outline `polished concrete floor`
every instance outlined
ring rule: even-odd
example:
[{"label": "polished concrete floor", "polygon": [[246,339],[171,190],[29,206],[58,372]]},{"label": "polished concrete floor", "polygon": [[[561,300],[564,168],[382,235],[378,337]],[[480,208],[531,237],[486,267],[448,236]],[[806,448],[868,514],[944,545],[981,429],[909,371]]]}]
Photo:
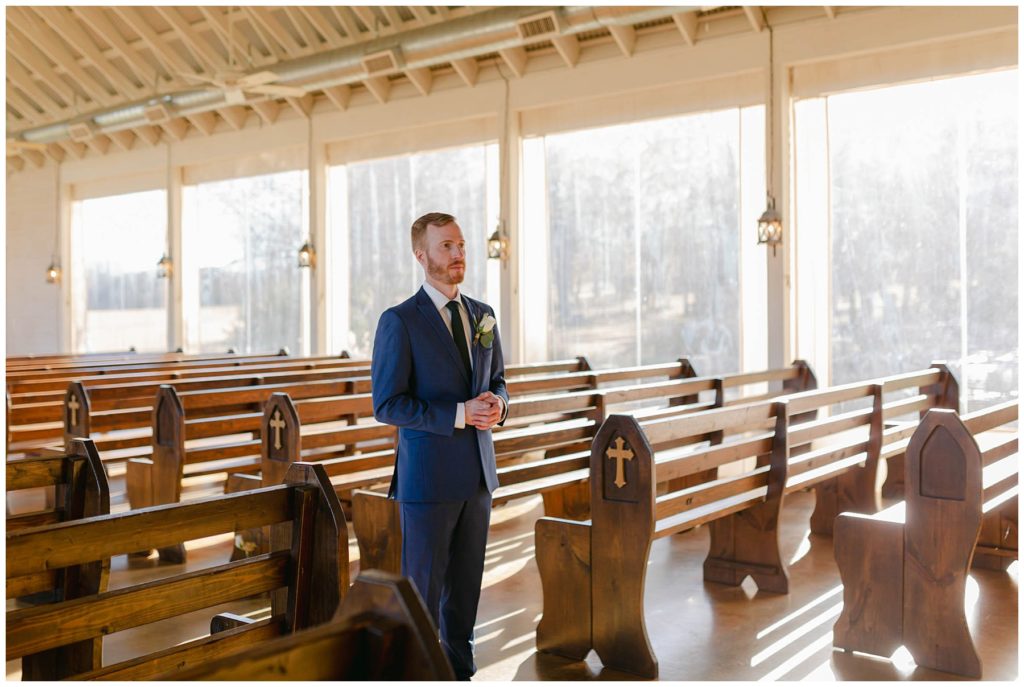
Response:
[{"label": "polished concrete floor", "polygon": [[[655,542],[652,549],[645,602],[649,635],[660,664],[660,679],[676,681],[707,680],[755,681],[770,680],[945,680],[957,677],[917,667],[899,652],[892,660],[832,651],[830,631],[841,609],[842,592],[829,538],[808,535],[807,521],[813,505],[813,494],[802,493],[787,497],[783,518],[783,553],[790,566],[791,592],[787,595],[758,593],[749,579],[737,589],[703,582],[701,569],[708,542],[705,527]],[[540,584],[533,553],[533,524],[543,511],[539,496],[497,508],[493,514],[477,628],[477,681],[550,680],[634,680],[632,675],[604,669],[593,651],[586,661],[572,661],[535,652],[535,628],[542,611]],[[985,680],[1015,680],[1018,675],[1018,562],[1005,573],[981,570],[971,572],[966,602],[971,630],[982,661]],[[265,604],[257,599],[230,607],[211,609],[109,636],[104,643],[104,662],[108,664],[207,634],[210,616],[221,611],[245,612],[258,610]],[[154,560],[131,560],[119,556],[112,562],[111,589],[226,561],[231,548],[229,535],[190,543],[187,566],[160,565]],[[20,660],[7,663],[7,679],[20,679]],[[119,486],[112,484],[114,510],[121,510]],[[353,575],[358,569],[358,551],[350,541]]]}]

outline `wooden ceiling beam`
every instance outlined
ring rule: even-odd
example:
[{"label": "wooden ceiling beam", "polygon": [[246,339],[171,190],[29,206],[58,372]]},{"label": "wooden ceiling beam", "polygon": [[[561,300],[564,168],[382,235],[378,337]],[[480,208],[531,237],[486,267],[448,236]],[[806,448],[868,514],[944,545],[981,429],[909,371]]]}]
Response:
[{"label": "wooden ceiling beam", "polygon": [[47,56],[57,64],[62,66],[68,75],[91,100],[102,105],[115,105],[119,99],[110,93],[106,86],[95,79],[80,66],[68,49],[63,46],[60,39],[47,28],[44,23],[35,16],[27,13],[24,7],[7,7],[7,19]]},{"label": "wooden ceiling beam", "polygon": [[613,38],[624,56],[631,57],[635,49],[636,39],[636,29],[631,25],[609,25],[609,30]]},{"label": "wooden ceiling beam", "polygon": [[161,138],[161,128],[151,125],[143,125],[132,129],[132,130],[139,138],[152,147],[158,144]]},{"label": "wooden ceiling beam", "polygon": [[110,8],[140,36],[173,81],[179,81],[181,73],[195,74],[195,68],[180,55],[157,34],[142,17],[134,7],[122,6],[115,6]]},{"label": "wooden ceiling beam", "polygon": [[690,11],[673,14],[672,16],[674,23],[689,46],[694,46],[697,41],[698,16],[696,11]]},{"label": "wooden ceiling beam", "polygon": [[256,34],[260,41],[264,45],[271,56],[276,60],[280,60],[283,56],[287,56],[286,50],[273,37],[271,33],[263,23],[261,19],[253,12],[251,7],[243,7],[244,15],[250,26]]},{"label": "wooden ceiling beam", "polygon": [[404,22],[394,6],[385,5],[381,5],[380,8],[384,15],[390,26],[389,31],[398,32],[404,30]]},{"label": "wooden ceiling beam", "polygon": [[23,40],[19,31],[8,28],[7,37],[8,65],[12,57],[20,62],[29,70],[68,103],[73,103],[78,94],[57,72],[50,64],[45,55],[30,41]]},{"label": "wooden ceiling beam", "polygon": [[333,104],[341,110],[346,111],[351,98],[351,87],[348,85],[340,85],[332,87],[325,88],[323,92]]},{"label": "wooden ceiling beam", "polygon": [[297,56],[306,53],[291,34],[283,27],[275,16],[268,7],[260,7],[246,8],[251,11],[251,16],[255,17],[261,22],[264,27],[289,55]]},{"label": "wooden ceiling beam", "polygon": [[29,149],[23,149],[20,153],[21,156],[33,164],[36,168],[42,168],[46,162],[46,158],[40,151]]},{"label": "wooden ceiling beam", "polygon": [[341,27],[345,34],[343,41],[346,43],[352,43],[359,39],[360,34],[354,22],[349,15],[341,11],[340,7],[330,4],[329,8]]},{"label": "wooden ceiling beam", "polygon": [[14,171],[23,171],[25,163],[24,159],[19,156],[8,156],[7,159],[8,174]]},{"label": "wooden ceiling beam", "polygon": [[554,46],[568,67],[574,68],[578,62],[580,54],[580,46],[579,41],[576,35],[569,35],[555,37],[551,39]]},{"label": "wooden ceiling beam", "polygon": [[743,10],[754,32],[759,33],[764,29],[765,23],[764,14],[762,8],[759,6],[743,6]]},{"label": "wooden ceiling beam", "polygon": [[379,35],[383,33],[382,28],[376,16],[373,12],[371,7],[365,6],[351,6],[347,8],[359,18],[359,19],[367,28],[370,33],[374,35]]},{"label": "wooden ceiling beam", "polygon": [[183,117],[177,117],[172,119],[166,120],[159,124],[160,129],[174,140],[179,142],[184,140],[189,129],[189,124],[187,119]]},{"label": "wooden ceiling beam", "polygon": [[60,163],[64,161],[67,155],[66,151],[58,145],[54,143],[46,144],[45,154],[57,163]]},{"label": "wooden ceiling beam", "polygon": [[[298,10],[309,24],[313,27],[322,38],[326,46],[333,49],[342,47],[345,43],[345,38],[342,33],[329,22],[327,18],[321,13],[326,8],[322,6],[311,7],[303,6],[298,6]],[[317,17],[316,10],[320,10],[321,14]]]},{"label": "wooden ceiling beam", "polygon": [[8,87],[6,93],[8,105],[13,109],[26,121],[33,125],[45,121],[44,114],[25,97],[19,92]]},{"label": "wooden ceiling beam", "polygon": [[280,111],[280,106],[276,100],[270,99],[253,102],[249,104],[265,123],[269,125],[275,123]]},{"label": "wooden ceiling beam", "polygon": [[7,78],[27,95],[32,98],[43,108],[46,113],[56,116],[69,116],[68,103],[62,103],[41,89],[35,82],[30,73],[26,70],[15,60],[7,59]]},{"label": "wooden ceiling beam", "polygon": [[78,159],[83,159],[87,153],[87,146],[80,142],[71,140],[66,140],[62,141],[58,141],[58,145],[71,155]]},{"label": "wooden ceiling beam", "polygon": [[301,97],[285,97],[286,102],[297,112],[302,116],[307,118],[311,115],[314,103],[314,97],[311,93]]},{"label": "wooden ceiling beam", "polygon": [[526,68],[528,60],[528,56],[523,46],[511,47],[513,48],[502,49],[498,51],[501,58],[508,66],[518,78],[522,78],[526,72]]},{"label": "wooden ceiling beam", "polygon": [[132,149],[137,138],[136,134],[130,129],[123,130],[112,132],[108,134],[111,139],[121,150],[126,152]]},{"label": "wooden ceiling beam", "polygon": [[429,95],[432,85],[432,73],[429,68],[408,69],[404,73],[423,96]]},{"label": "wooden ceiling beam", "polygon": [[380,104],[387,104],[391,86],[389,79],[385,76],[379,76],[377,77],[370,77],[363,80],[365,86],[377,100]]},{"label": "wooden ceiling beam", "polygon": [[[241,34],[233,36],[231,33],[228,22],[224,14],[220,13],[220,6],[197,6],[200,12],[206,20],[206,24],[211,28],[213,33],[223,48],[230,61],[234,43],[243,39]],[[245,53],[244,46],[239,46]]]},{"label": "wooden ceiling beam", "polygon": [[69,14],[70,10],[63,7],[51,7],[37,6],[32,9],[41,17],[44,22],[64,40],[90,61],[92,65],[110,84],[116,92],[130,97],[139,96],[144,89],[143,82],[135,83],[121,72],[105,57],[101,54],[97,46],[76,23]]},{"label": "wooden ceiling beam", "polygon": [[191,114],[186,116],[190,124],[197,128],[203,135],[208,136],[212,134],[216,126],[216,115],[212,112],[208,111],[199,113]]},{"label": "wooden ceiling beam", "polygon": [[192,54],[208,74],[213,75],[218,71],[228,68],[227,61],[223,58],[211,47],[204,40],[181,15],[176,7],[157,5],[153,7],[174,29],[185,46]]},{"label": "wooden ceiling beam", "polygon": [[99,155],[105,155],[109,149],[111,142],[111,138],[104,134],[99,134],[85,141],[85,142],[88,147]]},{"label": "wooden ceiling beam", "polygon": [[223,119],[236,131],[240,131],[244,127],[248,114],[248,108],[242,105],[237,105],[217,109],[216,112]]},{"label": "wooden ceiling beam", "polygon": [[117,55],[121,56],[132,71],[137,81],[146,85],[150,84],[154,68],[143,59],[141,55],[126,42],[121,34],[106,16],[103,9],[97,7],[77,6],[71,6],[71,12],[77,16],[81,21],[87,24],[111,46]]},{"label": "wooden ceiling beam", "polygon": [[295,7],[289,6],[283,6],[283,10],[288,21],[292,24],[297,34],[305,45],[305,50],[316,49],[320,44],[315,29],[309,25],[304,16]]},{"label": "wooden ceiling beam", "polygon": [[468,86],[472,87],[476,85],[479,71],[479,67],[475,58],[465,58],[451,61],[452,66],[459,75]]}]

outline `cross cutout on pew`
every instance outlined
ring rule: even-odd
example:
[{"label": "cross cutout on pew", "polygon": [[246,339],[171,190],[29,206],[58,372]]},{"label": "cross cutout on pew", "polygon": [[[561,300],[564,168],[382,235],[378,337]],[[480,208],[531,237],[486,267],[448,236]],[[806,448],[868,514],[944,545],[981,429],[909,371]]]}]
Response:
[{"label": "cross cutout on pew", "polygon": [[625,440],[621,436],[616,438],[615,443],[615,448],[611,448],[607,449],[606,454],[609,459],[616,461],[616,474],[614,484],[619,488],[624,487],[627,483],[624,476],[623,461],[626,460],[631,461],[635,454],[629,449],[625,447]]},{"label": "cross cutout on pew", "polygon": [[281,449],[281,430],[286,427],[286,423],[281,418],[280,408],[276,408],[269,423],[270,427],[274,429],[275,440],[274,441],[274,448],[277,450]]},{"label": "cross cutout on pew", "polygon": [[71,416],[70,423],[73,426],[77,424],[77,410],[81,408],[80,404],[75,396],[71,396],[70,400],[66,403],[71,412]]}]

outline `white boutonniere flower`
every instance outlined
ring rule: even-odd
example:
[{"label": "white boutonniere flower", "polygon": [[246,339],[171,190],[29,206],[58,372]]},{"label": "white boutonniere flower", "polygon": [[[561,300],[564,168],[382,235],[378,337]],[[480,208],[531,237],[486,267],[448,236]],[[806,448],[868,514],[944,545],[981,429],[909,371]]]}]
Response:
[{"label": "white boutonniere flower", "polygon": [[486,348],[491,348],[494,338],[494,328],[496,321],[494,317],[488,314],[483,317],[478,323],[475,329],[475,335],[473,341],[474,345],[479,342]]}]

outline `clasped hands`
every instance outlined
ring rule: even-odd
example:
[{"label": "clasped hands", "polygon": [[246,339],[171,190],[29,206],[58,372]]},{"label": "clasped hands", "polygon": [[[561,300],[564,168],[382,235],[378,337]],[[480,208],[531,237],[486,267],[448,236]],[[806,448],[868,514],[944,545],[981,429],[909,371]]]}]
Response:
[{"label": "clasped hands", "polygon": [[472,426],[479,430],[488,430],[497,424],[501,416],[501,398],[489,391],[485,391],[475,398],[465,402],[465,421],[467,426]]}]

